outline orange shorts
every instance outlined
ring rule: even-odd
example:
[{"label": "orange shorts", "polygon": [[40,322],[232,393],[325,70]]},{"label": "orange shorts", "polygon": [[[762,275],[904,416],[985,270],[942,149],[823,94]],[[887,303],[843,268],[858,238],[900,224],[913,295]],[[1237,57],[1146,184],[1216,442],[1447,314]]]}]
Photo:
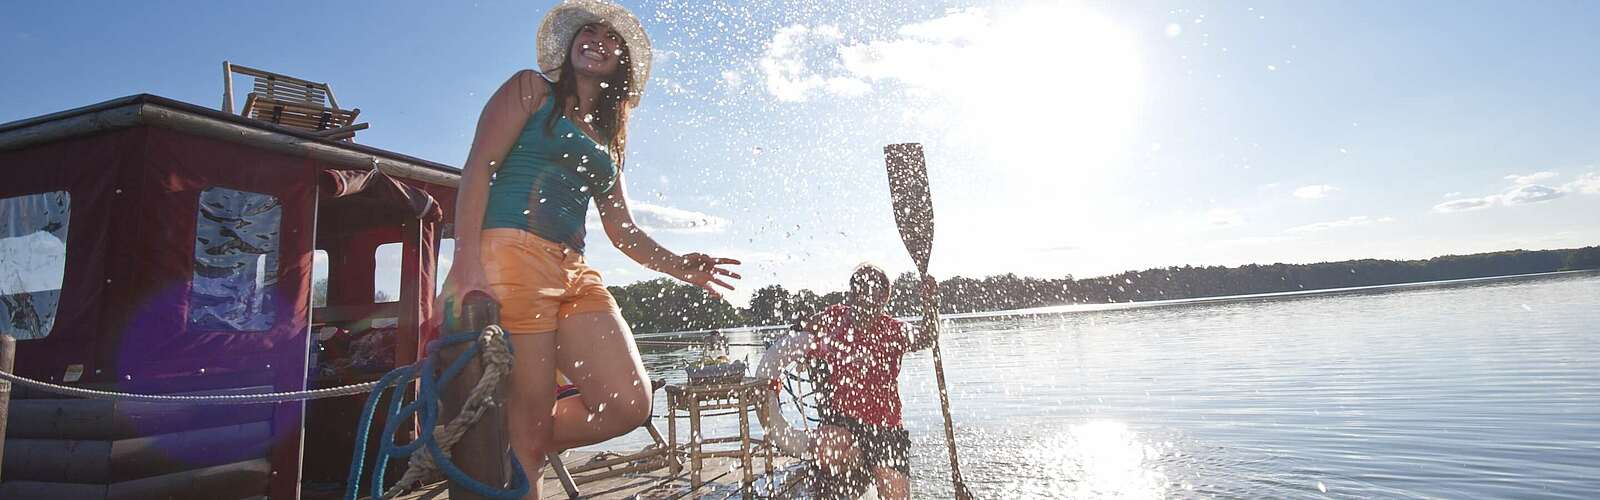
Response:
[{"label": "orange shorts", "polygon": [[575,314],[594,312],[619,312],[619,307],[603,283],[599,273],[587,265],[581,253],[523,230],[508,228],[484,229],[481,234],[481,257],[488,283],[500,304],[501,327],[510,334],[534,334],[555,332],[560,320]]}]

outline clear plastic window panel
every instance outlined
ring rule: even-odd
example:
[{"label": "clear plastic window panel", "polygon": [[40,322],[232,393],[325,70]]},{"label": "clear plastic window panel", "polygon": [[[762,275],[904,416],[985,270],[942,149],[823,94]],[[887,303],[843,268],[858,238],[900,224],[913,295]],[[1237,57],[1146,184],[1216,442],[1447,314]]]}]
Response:
[{"label": "clear plastic window panel", "polygon": [[0,332],[21,340],[41,339],[49,335],[55,323],[66,263],[66,248],[71,206],[70,195],[65,190],[0,199]]},{"label": "clear plastic window panel", "polygon": [[403,244],[398,242],[379,245],[375,251],[374,260],[375,264],[374,281],[374,303],[380,303],[395,302],[399,300],[401,284],[403,249]]},{"label": "clear plastic window panel", "polygon": [[329,259],[327,250],[314,250],[313,256],[312,281],[313,285],[311,302],[312,306],[318,308],[327,306],[327,296],[329,284]]},{"label": "clear plastic window panel", "polygon": [[276,309],[274,304],[278,273],[282,206],[278,199],[270,195],[213,187],[201,192],[196,229],[195,260],[188,320],[191,328],[216,331],[264,331],[272,326]]}]

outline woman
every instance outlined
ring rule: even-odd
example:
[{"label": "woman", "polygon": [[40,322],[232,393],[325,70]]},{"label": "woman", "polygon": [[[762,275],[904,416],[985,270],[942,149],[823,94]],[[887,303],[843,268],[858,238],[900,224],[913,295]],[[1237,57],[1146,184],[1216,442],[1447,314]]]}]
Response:
[{"label": "woman", "polygon": [[[622,180],[629,110],[637,103],[648,75],[651,48],[642,28],[631,12],[603,0],[569,0],[555,7],[543,21],[538,36],[538,62],[544,72],[519,71],[496,91],[482,112],[462,176],[455,222],[455,259],[440,302],[459,304],[467,293],[485,290],[501,304],[501,326],[509,333],[516,355],[507,414],[511,447],[530,478],[539,478],[546,453],[604,441],[636,429],[651,414],[651,389],[629,328],[596,271],[584,262],[584,218],[591,198],[597,207],[607,236],[621,252],[644,266],[701,287],[714,296],[739,275],[724,268],[739,262],[693,253],[679,256],[665,249],[636,227],[630,214]],[[555,401],[558,369],[577,386],[583,396]],[[541,497],[538,480],[528,497]]]}]

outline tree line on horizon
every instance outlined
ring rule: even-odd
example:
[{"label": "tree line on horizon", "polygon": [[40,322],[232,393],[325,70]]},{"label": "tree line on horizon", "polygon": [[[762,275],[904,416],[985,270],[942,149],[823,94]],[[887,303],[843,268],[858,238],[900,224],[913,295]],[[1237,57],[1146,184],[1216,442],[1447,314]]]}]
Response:
[{"label": "tree line on horizon", "polygon": [[[1364,259],[1322,263],[1225,266],[1172,266],[1084,279],[1021,277],[1011,273],[977,278],[956,276],[941,280],[941,314],[1010,310],[1063,305],[1165,300],[1370,286],[1600,268],[1600,246],[1551,250],[1515,250],[1465,255],[1450,255],[1418,260]],[[792,292],[777,283],[756,289],[747,307],[740,308],[711,297],[699,288],[665,277],[609,288],[635,333],[687,331],[747,326],[786,325],[845,300],[843,291],[820,293],[806,289]],[[908,272],[895,277],[889,313],[896,316],[919,316],[921,308],[916,276]]]}]

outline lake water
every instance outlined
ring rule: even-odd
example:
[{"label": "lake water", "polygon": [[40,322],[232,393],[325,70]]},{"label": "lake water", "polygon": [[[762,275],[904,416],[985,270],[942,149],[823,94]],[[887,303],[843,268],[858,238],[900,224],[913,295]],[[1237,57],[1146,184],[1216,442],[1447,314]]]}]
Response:
[{"label": "lake water", "polygon": [[[1600,490],[1600,273],[1574,273],[1515,279],[1169,306],[969,318],[947,323],[942,343],[965,480],[980,498],[1376,498],[1594,498]],[[949,498],[949,471],[929,352],[908,356],[900,382],[907,424],[913,436],[914,494],[926,498]],[[687,350],[648,350],[645,362],[656,375],[681,382],[683,361],[698,354]],[[731,354],[756,362],[760,349],[735,347]],[[731,432],[737,419],[727,418],[710,432]],[[632,436],[602,447],[616,449],[643,439]]]}]

